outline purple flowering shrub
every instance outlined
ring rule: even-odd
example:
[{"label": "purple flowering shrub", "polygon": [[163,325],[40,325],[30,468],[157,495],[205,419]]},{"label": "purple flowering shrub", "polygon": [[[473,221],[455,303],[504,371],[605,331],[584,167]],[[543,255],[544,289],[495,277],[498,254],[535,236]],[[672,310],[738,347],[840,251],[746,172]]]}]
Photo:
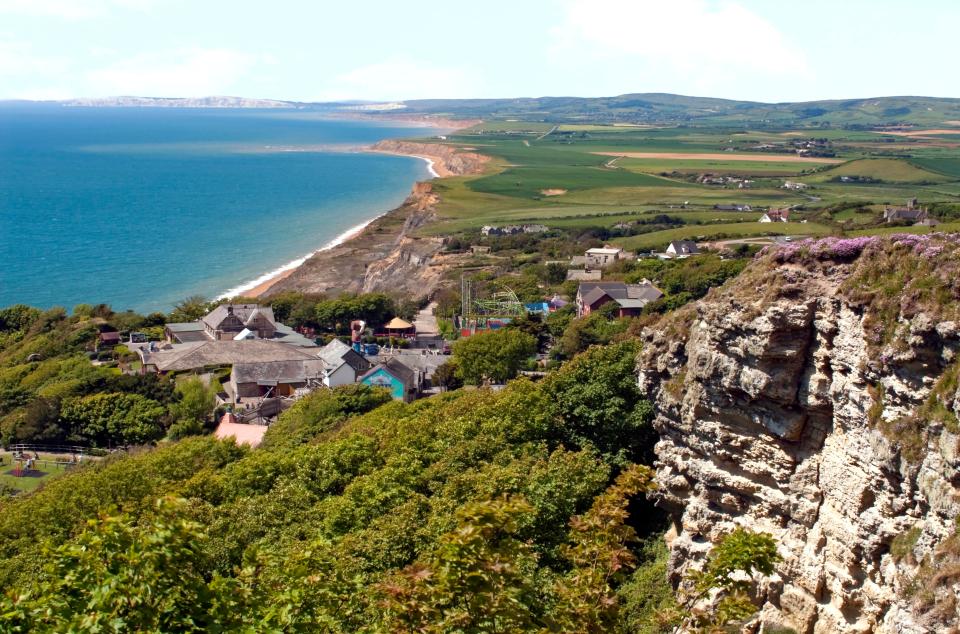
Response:
[{"label": "purple flowering shrub", "polygon": [[780,264],[789,263],[800,263],[813,261],[851,261],[856,258],[869,246],[876,243],[879,238],[872,236],[850,238],[827,237],[816,239],[806,239],[801,241],[766,247],[758,255],[771,255],[774,261]]}]

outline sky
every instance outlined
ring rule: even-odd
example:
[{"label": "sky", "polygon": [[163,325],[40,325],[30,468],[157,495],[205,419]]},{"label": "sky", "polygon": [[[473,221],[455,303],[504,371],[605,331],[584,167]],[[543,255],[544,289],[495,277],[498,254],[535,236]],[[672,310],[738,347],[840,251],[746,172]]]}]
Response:
[{"label": "sky", "polygon": [[390,101],[423,98],[606,96],[640,92],[661,92],[770,102],[905,95],[960,97],[955,31],[960,21],[960,2],[949,0],[490,0],[479,2],[419,0],[358,0],[0,0],[0,99],[59,99],[124,95],[182,97],[220,95],[312,101],[346,100]]}]

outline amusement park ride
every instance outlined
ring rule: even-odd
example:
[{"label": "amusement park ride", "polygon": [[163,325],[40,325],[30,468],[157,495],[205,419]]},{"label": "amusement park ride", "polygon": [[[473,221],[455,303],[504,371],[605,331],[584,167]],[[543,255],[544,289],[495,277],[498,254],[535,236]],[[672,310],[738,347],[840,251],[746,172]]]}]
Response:
[{"label": "amusement park ride", "polygon": [[524,316],[527,312],[525,307],[511,288],[501,283],[495,283],[501,288],[485,297],[478,298],[474,296],[473,280],[462,275],[461,280],[461,314],[458,318],[458,326],[461,336],[465,337],[480,332],[499,329],[513,320]]}]

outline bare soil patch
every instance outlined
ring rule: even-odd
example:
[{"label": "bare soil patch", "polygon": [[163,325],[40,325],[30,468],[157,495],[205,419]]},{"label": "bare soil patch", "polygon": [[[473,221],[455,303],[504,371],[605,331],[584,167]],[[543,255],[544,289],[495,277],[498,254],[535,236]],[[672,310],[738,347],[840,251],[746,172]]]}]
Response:
[{"label": "bare soil patch", "polygon": [[558,196],[563,195],[567,193],[567,189],[553,188],[548,189],[540,190],[540,193],[545,196]]},{"label": "bare soil patch", "polygon": [[693,154],[679,153],[632,152],[593,152],[598,155],[644,159],[696,160],[716,160],[762,162],[779,162],[837,164],[847,162],[842,159],[836,159],[816,157],[809,157],[794,155],[768,154],[704,153]]}]

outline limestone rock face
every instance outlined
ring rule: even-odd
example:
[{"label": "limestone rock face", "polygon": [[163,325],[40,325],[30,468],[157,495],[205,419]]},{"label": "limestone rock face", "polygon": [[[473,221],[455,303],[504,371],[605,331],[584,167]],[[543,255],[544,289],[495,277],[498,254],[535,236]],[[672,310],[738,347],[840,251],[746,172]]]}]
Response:
[{"label": "limestone rock face", "polygon": [[[638,366],[640,386],[656,404],[658,503],[673,514],[676,533],[670,545],[672,579],[679,583],[689,566],[700,566],[713,541],[738,526],[773,534],[783,559],[775,575],[761,587],[761,621],[811,633],[952,631],[960,620],[958,583],[923,574],[923,566],[944,558],[942,545],[954,535],[960,506],[958,437],[935,421],[927,421],[919,450],[912,453],[889,430],[916,420],[936,383],[952,362],[960,343],[956,324],[918,315],[902,325],[905,343],[892,350],[869,345],[864,308],[847,299],[839,289],[849,274],[849,264],[812,271],[790,266],[763,282],[780,288],[754,287],[749,279],[718,291],[647,330]],[[947,406],[956,413],[960,393]]]}]

